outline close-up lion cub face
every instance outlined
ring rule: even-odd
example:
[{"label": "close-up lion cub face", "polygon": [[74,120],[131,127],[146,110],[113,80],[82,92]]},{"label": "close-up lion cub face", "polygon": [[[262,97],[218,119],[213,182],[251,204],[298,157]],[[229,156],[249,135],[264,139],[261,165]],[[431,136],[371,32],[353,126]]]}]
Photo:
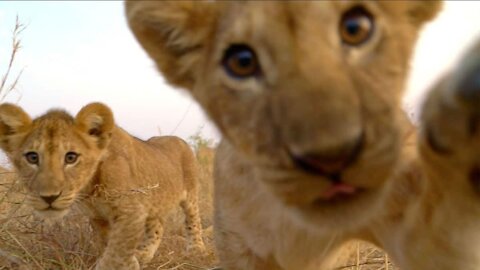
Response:
[{"label": "close-up lion cub face", "polygon": [[271,191],[284,203],[303,217],[319,224],[336,224],[345,217],[360,221],[368,216],[364,210],[375,206],[397,159],[401,137],[400,112],[400,100],[414,43],[421,25],[435,15],[440,6],[438,2],[406,1],[301,1],[233,2],[213,1],[169,2],[129,1],[126,6],[129,24],[138,39],[170,83],[189,89],[221,131],[226,141],[249,162],[255,166],[256,172]]},{"label": "close-up lion cub face", "polygon": [[74,202],[82,199],[79,193],[90,182],[105,149],[110,139],[110,134],[113,127],[113,116],[110,110],[103,105],[94,103],[83,108],[74,118],[64,111],[52,110],[33,120],[19,106],[6,103],[0,105],[0,147],[7,153],[27,191],[27,202],[41,218],[59,218],[66,214]]}]

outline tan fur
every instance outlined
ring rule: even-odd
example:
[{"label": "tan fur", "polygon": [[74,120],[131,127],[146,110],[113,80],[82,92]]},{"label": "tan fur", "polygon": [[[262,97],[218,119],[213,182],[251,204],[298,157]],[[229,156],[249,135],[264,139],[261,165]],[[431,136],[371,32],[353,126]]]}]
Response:
[{"label": "tan fur", "polygon": [[[94,230],[99,234],[106,247],[96,266],[97,270],[124,269],[139,269],[141,264],[149,262],[154,255],[161,240],[163,229],[163,219],[174,207],[181,205],[185,213],[189,244],[188,248],[203,250],[203,246],[197,202],[197,170],[194,156],[188,145],[177,137],[154,137],[146,141],[139,140],[115,125],[111,109],[100,103],[93,103],[84,107],[74,118],[64,111],[52,110],[33,120],[20,108],[11,104],[0,104],[0,145],[12,162],[28,191],[28,202],[39,216],[46,218],[61,218],[74,204],[81,207],[90,216]],[[39,156],[39,164],[29,164],[25,154],[29,152],[36,152]],[[79,153],[76,163],[69,164],[64,160],[67,152]],[[50,205],[40,197],[59,196]]]},{"label": "tan fur", "polygon": [[[215,224],[217,249],[224,269],[329,269],[335,253],[343,243],[352,238],[367,240],[384,248],[403,270],[480,269],[478,247],[478,196],[471,182],[479,163],[478,132],[468,137],[464,134],[469,125],[478,126],[480,98],[470,103],[456,101],[456,92],[465,73],[473,68],[461,68],[437,87],[425,105],[421,130],[418,136],[399,108],[412,50],[421,25],[435,17],[441,6],[438,1],[241,1],[187,1],[175,2],[127,1],[126,12],[129,23],[136,37],[164,75],[174,85],[187,88],[219,128],[224,137],[218,149],[215,172]],[[293,162],[292,153],[318,153],[333,156],[361,134],[365,140],[359,157],[341,172],[341,182],[363,190],[344,200],[327,201],[318,199],[332,186],[328,175],[306,173]],[[366,43],[355,47],[342,44],[339,35],[339,22],[343,13],[355,6],[361,6],[373,15],[375,26],[374,33]],[[222,65],[222,57],[231,44],[246,44],[254,50],[261,67],[261,74],[245,79],[231,78]],[[432,130],[434,142],[453,150],[455,154],[443,155],[431,150],[428,130]],[[472,66],[479,65],[478,50],[475,55]]]}]

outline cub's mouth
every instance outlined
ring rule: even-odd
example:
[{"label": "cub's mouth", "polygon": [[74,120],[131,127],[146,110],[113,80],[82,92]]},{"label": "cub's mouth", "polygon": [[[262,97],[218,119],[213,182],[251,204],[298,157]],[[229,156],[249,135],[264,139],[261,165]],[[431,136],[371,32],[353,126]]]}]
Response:
[{"label": "cub's mouth", "polygon": [[321,204],[332,203],[349,200],[353,199],[359,196],[366,191],[364,188],[360,188],[353,185],[342,182],[337,182],[332,184],[324,191],[320,194],[318,198],[314,202],[314,204]]},{"label": "cub's mouth", "polygon": [[69,212],[69,208],[60,208],[49,206],[48,207],[41,209],[34,209],[35,214],[40,217],[46,219],[60,219],[64,216]]},{"label": "cub's mouth", "polygon": [[340,184],[335,184],[329,187],[324,191],[312,202],[312,207],[322,207],[333,206],[335,205],[352,203],[358,200],[368,194],[370,193],[367,189],[363,188],[356,187],[352,185],[342,183]]},{"label": "cub's mouth", "polygon": [[313,204],[316,205],[321,205],[344,202],[352,200],[366,192],[365,188],[359,187],[344,181],[344,171],[358,160],[365,145],[365,137],[363,133],[355,139],[344,144],[336,148],[314,153],[300,154],[295,154],[289,150],[289,155],[295,167],[295,170],[300,171],[314,178],[318,178],[318,181],[325,181],[329,182],[329,186],[318,195]]},{"label": "cub's mouth", "polygon": [[49,206],[43,209],[37,210],[38,211],[62,211],[67,209],[58,208],[53,206]]}]

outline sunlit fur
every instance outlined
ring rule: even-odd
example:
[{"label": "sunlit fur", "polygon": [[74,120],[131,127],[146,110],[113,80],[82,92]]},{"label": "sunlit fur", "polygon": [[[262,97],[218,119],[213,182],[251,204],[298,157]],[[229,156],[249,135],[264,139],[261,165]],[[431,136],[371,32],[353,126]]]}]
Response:
[{"label": "sunlit fur", "polygon": [[[144,1],[127,1],[126,10],[128,22],[136,37],[170,83],[187,89],[200,104],[221,131],[223,139],[218,149],[215,173],[215,223],[216,243],[221,262],[225,269],[328,269],[332,255],[346,239],[359,238],[370,241],[386,249],[402,270],[479,269],[478,248],[478,198],[471,178],[479,163],[478,132],[466,137],[466,130],[477,131],[480,101],[458,102],[456,98],[462,75],[479,63],[478,50],[465,58],[453,75],[448,76],[436,87],[425,106],[419,136],[399,108],[413,47],[422,25],[436,16],[441,6],[437,1],[177,1],[164,2]],[[324,176],[307,174],[293,164],[289,152],[331,152],[361,134],[365,135],[365,144],[358,159],[342,172],[342,181],[363,191],[347,199],[318,202],[318,198],[331,184]],[[342,43],[338,33],[341,15],[355,6],[360,6],[369,11],[375,19],[375,31],[369,40],[359,46],[349,46]],[[247,44],[257,53],[262,74],[245,79],[232,78],[221,64],[224,53],[231,44]],[[454,154],[442,155],[442,147],[452,150]]]},{"label": "sunlit fur", "polygon": [[[7,103],[0,105],[0,146],[8,155],[27,190],[27,203],[34,209],[36,214],[47,219],[62,217],[75,204],[89,216],[94,230],[106,246],[96,266],[97,270],[122,269],[126,270],[139,269],[140,265],[152,259],[161,240],[163,229],[163,220],[170,210],[180,205],[185,213],[189,244],[188,248],[203,250],[203,246],[197,202],[197,178],[195,158],[189,146],[177,137],[154,137],[145,142],[133,137],[120,128],[115,126],[112,113],[108,107],[99,103],[93,103],[86,106],[74,117],[62,110],[52,110],[33,120],[19,107]],[[30,164],[24,154],[35,151],[39,156],[38,164]],[[64,160],[67,152],[73,152],[79,154],[76,162],[70,164]],[[42,197],[60,196],[49,205]]]}]

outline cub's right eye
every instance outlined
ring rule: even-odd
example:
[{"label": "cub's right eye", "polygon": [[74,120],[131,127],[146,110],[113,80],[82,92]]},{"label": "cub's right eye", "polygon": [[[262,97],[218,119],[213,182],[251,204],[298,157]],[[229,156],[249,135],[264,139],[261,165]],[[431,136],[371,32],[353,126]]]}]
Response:
[{"label": "cub's right eye", "polygon": [[28,163],[35,165],[38,165],[39,163],[39,157],[38,153],[34,152],[27,152],[25,155],[25,157]]},{"label": "cub's right eye", "polygon": [[246,78],[259,75],[261,71],[259,62],[255,53],[248,45],[242,44],[233,44],[225,50],[222,62],[222,64],[226,72],[232,77],[236,79],[246,79]]},{"label": "cub's right eye", "polygon": [[66,164],[72,164],[76,162],[78,158],[79,155],[77,153],[73,152],[70,152],[66,153],[64,160]]}]

